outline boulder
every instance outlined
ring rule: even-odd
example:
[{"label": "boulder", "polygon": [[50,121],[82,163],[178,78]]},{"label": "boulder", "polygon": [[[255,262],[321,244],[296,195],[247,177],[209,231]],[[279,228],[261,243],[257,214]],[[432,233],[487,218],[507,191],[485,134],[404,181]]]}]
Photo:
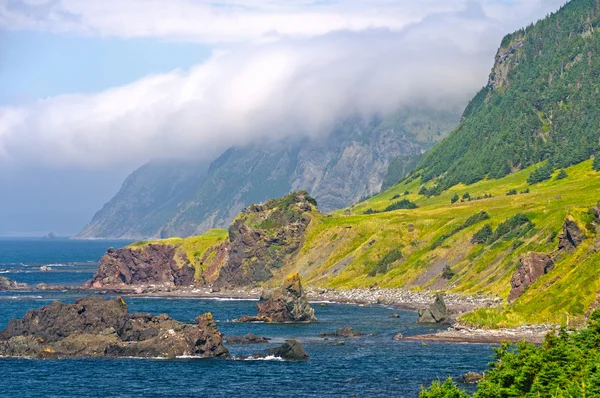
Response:
[{"label": "boulder", "polygon": [[471,384],[473,384],[477,383],[483,379],[483,375],[475,372],[470,371],[463,375],[463,379],[464,383]]},{"label": "boulder", "polygon": [[403,334],[400,332],[396,333],[392,338],[393,340],[398,341],[403,340],[404,338]]},{"label": "boulder", "polygon": [[434,303],[430,307],[418,311],[419,316],[416,323],[448,323],[450,320],[450,315],[448,310],[446,307],[443,296],[442,294],[437,294]]},{"label": "boulder", "polygon": [[559,239],[558,250],[565,252],[572,252],[582,243],[585,238],[584,234],[577,224],[572,218],[568,217],[563,224],[563,229],[561,233],[558,237]]},{"label": "boulder", "polygon": [[353,337],[357,337],[365,335],[366,334],[360,331],[356,330],[355,330],[351,327],[343,327],[337,329],[336,332],[332,333],[321,333],[321,336],[340,337],[349,338]]},{"label": "boulder", "polygon": [[230,355],[222,342],[222,335],[218,330],[210,313],[197,317],[195,325],[189,325],[174,320],[164,314],[158,316],[142,313],[129,314],[127,306],[121,297],[106,301],[101,298],[88,298],[77,300],[73,305],[57,302],[45,307],[27,312],[24,318],[11,320],[6,329],[0,332],[0,355],[32,357],[79,357],[83,356],[142,357],[168,357],[185,356],[208,357],[226,357]]},{"label": "boulder", "polygon": [[263,292],[257,305],[258,313],[256,317],[243,317],[236,320],[240,322],[271,322],[280,323],[303,322],[312,322],[317,320],[314,315],[314,311],[309,304],[302,286],[299,274],[295,273],[286,278],[281,288]]},{"label": "boulder", "polygon": [[554,268],[554,262],[550,255],[531,252],[522,257],[521,257],[519,265],[511,279],[511,290],[509,296],[509,302],[516,300],[524,291],[525,289],[543,275],[547,273]]},{"label": "boulder", "polygon": [[226,343],[234,345],[251,344],[257,344],[266,343],[270,340],[269,338],[257,336],[252,333],[247,334],[242,336],[233,335],[226,338]]},{"label": "boulder", "polygon": [[268,354],[277,357],[290,361],[302,361],[310,359],[308,355],[305,351],[300,343],[296,340],[292,339],[288,339],[281,347],[273,348],[268,350]]}]

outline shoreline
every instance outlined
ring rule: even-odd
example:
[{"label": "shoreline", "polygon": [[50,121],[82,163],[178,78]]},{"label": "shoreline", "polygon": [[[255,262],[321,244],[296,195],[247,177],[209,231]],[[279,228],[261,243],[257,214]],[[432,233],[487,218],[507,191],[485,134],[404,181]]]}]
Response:
[{"label": "shoreline", "polygon": [[[305,291],[309,302],[315,303],[324,302],[357,305],[382,305],[409,311],[416,311],[426,308],[434,302],[435,292],[418,292],[402,289],[364,289],[358,288],[347,290],[321,289],[307,287]],[[460,343],[474,343],[497,344],[508,342],[514,343],[525,341],[536,344],[542,343],[546,334],[554,329],[555,325],[531,325],[514,328],[494,329],[472,328],[455,323],[447,329],[428,334],[403,337],[399,340],[410,341]],[[128,297],[171,298],[184,298],[246,300],[258,301],[263,291],[262,288],[247,289],[215,290],[211,288],[174,288],[170,286],[159,286],[155,285],[88,289],[80,287],[53,286],[49,285],[43,289],[20,289],[14,291],[52,291],[69,290],[93,294],[113,294]],[[444,300],[448,309],[457,317],[465,313],[481,307],[495,307],[501,304],[501,299],[482,296],[460,296],[456,294],[445,294]]]}]

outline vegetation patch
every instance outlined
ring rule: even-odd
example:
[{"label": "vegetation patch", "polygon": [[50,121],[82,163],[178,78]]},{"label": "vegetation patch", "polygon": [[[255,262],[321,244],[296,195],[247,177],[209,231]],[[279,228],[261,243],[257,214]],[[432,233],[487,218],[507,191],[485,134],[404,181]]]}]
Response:
[{"label": "vegetation patch", "polygon": [[502,397],[595,397],[600,396],[600,311],[594,311],[591,315],[588,327],[577,331],[568,331],[562,327],[557,334],[549,333],[542,345],[538,346],[529,343],[505,344],[495,350],[495,357],[484,377],[479,383],[474,394],[470,395],[462,390],[449,378],[444,382],[436,381],[427,389],[421,389],[420,398],[441,398],[446,397],[461,398],[474,397],[479,398]]}]

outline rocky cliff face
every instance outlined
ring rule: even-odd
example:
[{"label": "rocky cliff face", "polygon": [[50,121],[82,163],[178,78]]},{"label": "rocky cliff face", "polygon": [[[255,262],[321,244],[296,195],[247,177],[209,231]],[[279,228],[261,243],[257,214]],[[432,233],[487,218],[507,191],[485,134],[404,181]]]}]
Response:
[{"label": "rocky cliff face", "polygon": [[207,242],[203,252],[194,248],[185,248],[171,240],[139,244],[117,250],[109,249],[101,260],[99,268],[91,280],[86,284],[86,288],[121,288],[135,286],[159,285],[163,287],[171,287],[213,284],[218,287],[250,286],[271,279],[274,272],[282,268],[287,259],[302,246],[306,229],[311,221],[311,215],[316,212],[316,201],[303,190],[286,196],[280,199],[272,199],[263,204],[253,205],[241,212],[231,224],[226,240],[216,240]]},{"label": "rocky cliff face", "polygon": [[[409,110],[400,112],[385,119],[362,120],[356,119],[346,121],[321,138],[268,142],[228,150],[211,163],[209,167],[193,162],[171,161],[153,162],[142,167],[128,177],[119,193],[96,214],[92,220],[79,234],[79,238],[128,238],[136,240],[197,235],[212,228],[227,227],[240,211],[251,204],[263,202],[272,197],[279,197],[295,190],[308,190],[319,202],[322,210],[327,211],[341,208],[380,191],[390,163],[393,159],[421,154],[445,136],[459,121],[459,111]],[[409,167],[414,167],[414,162],[409,162]]]},{"label": "rocky cliff face", "polygon": [[130,247],[117,250],[109,249],[102,258],[99,267],[92,280],[85,285],[89,288],[100,288],[104,286],[118,287],[122,285],[143,284],[156,284],[176,286],[189,286],[193,284],[194,280],[195,269],[187,260],[184,254],[177,251],[177,247],[166,244],[150,244],[142,248]]},{"label": "rocky cliff face", "polygon": [[514,301],[523,293],[525,289],[543,275],[554,269],[554,261],[549,255],[532,252],[521,258],[517,271],[513,275],[511,279],[511,290],[509,296],[509,301]]},{"label": "rocky cliff face", "polygon": [[23,319],[12,319],[6,329],[0,332],[0,355],[44,358],[53,357],[100,356],[123,357],[173,357],[185,355],[203,357],[228,357],[229,353],[222,343],[222,336],[212,318],[211,313],[197,317],[195,325],[189,325],[178,322],[165,315],[154,316],[150,314],[139,313],[129,314],[127,304],[118,296],[115,300],[106,301],[101,298],[89,298],[81,299],[72,304],[57,302],[45,307],[29,311]]}]

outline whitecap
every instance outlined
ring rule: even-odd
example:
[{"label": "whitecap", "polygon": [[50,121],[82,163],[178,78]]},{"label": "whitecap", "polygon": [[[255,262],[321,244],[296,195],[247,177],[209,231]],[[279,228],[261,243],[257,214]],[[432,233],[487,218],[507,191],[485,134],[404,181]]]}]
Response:
[{"label": "whitecap", "polygon": [[268,355],[264,357],[255,357],[251,356],[243,359],[243,360],[248,361],[284,361],[284,359],[283,358],[272,355]]}]

